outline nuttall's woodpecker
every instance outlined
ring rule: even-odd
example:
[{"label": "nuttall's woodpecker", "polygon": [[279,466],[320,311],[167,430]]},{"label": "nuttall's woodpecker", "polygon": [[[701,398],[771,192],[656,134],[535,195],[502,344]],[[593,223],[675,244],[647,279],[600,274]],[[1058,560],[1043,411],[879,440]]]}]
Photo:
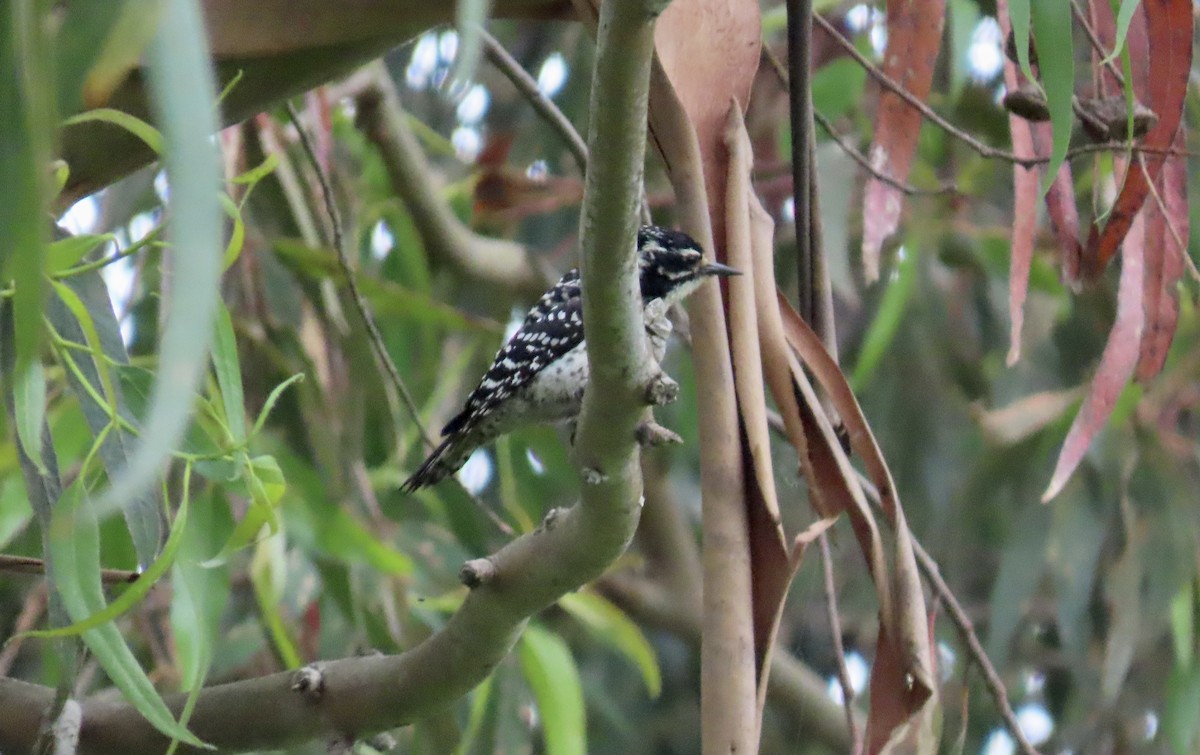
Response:
[{"label": "nuttall's woodpecker", "polygon": [[[567,421],[577,417],[588,380],[588,363],[584,338],[580,273],[572,268],[533,306],[514,335],[498,352],[492,364],[459,413],[442,429],[443,440],[400,489],[409,492],[438,482],[457,471],[477,447],[522,425]],[[739,272],[722,264],[705,262],[699,244],[686,234],[658,226],[642,226],[637,235],[639,276],[649,342],[654,359],[661,362],[672,327],[665,314],[671,305],[685,298],[709,277],[734,275]]]}]

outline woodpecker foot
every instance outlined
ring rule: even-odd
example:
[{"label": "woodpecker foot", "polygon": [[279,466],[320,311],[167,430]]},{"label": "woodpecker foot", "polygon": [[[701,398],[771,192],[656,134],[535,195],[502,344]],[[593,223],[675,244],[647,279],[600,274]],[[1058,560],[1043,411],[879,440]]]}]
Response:
[{"label": "woodpecker foot", "polygon": [[643,447],[655,447],[672,444],[682,444],[683,440],[677,433],[651,420],[647,420],[639,424],[635,431],[635,436],[639,444]]}]

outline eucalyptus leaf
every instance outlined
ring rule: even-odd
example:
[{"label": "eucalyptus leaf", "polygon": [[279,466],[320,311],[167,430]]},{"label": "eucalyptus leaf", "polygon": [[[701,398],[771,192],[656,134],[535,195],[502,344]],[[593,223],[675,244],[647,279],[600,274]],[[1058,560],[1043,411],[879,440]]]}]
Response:
[{"label": "eucalyptus leaf", "polygon": [[533,692],[540,711],[540,720],[544,732],[547,755],[582,755],[587,752],[586,723],[583,693],[577,668],[569,647],[559,636],[536,625],[529,625],[523,634],[518,646],[518,654],[523,674]]}]

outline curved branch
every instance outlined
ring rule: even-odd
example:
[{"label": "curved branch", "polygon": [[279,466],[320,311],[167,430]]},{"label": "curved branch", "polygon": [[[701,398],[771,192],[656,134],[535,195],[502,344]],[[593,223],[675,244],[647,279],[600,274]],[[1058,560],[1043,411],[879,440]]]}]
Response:
[{"label": "curved branch", "polygon": [[[600,575],[623,551],[637,526],[641,488],[634,429],[644,406],[645,386],[656,376],[647,355],[633,252],[645,140],[646,107],[654,18],[662,7],[653,0],[639,3],[608,1],[602,7],[593,91],[591,149],[614,157],[589,171],[583,222],[585,309],[592,372],[577,436],[576,453],[585,478],[581,504],[548,518],[537,531],[520,537],[489,558],[488,579],[480,581],[442,630],[402,655],[347,658],[300,670],[207,688],[200,693],[189,726],[203,740],[223,750],[275,749],[325,736],[356,737],[401,725],[453,702],[485,678],[512,648],[529,617],[567,592]],[[164,751],[167,741],[127,703],[96,696],[84,701],[79,753],[155,753]],[[0,751],[28,751],[53,689],[0,678]],[[185,696],[172,695],[167,702],[178,713]]]},{"label": "curved branch", "polygon": [[372,81],[357,97],[357,124],[371,142],[377,146],[394,189],[404,202],[417,229],[431,254],[448,263],[467,277],[536,295],[544,289],[546,281],[531,262],[524,247],[514,242],[484,237],[473,232],[460,221],[448,204],[430,184],[432,169],[406,119],[394,87],[381,63],[374,65]]}]

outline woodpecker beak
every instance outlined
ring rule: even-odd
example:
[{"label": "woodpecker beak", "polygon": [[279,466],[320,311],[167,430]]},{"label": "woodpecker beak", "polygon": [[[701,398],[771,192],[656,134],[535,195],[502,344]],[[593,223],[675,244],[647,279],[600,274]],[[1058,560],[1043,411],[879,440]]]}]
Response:
[{"label": "woodpecker beak", "polygon": [[711,263],[700,268],[699,272],[701,276],[714,276],[725,277],[741,275],[741,271],[720,263]]}]

